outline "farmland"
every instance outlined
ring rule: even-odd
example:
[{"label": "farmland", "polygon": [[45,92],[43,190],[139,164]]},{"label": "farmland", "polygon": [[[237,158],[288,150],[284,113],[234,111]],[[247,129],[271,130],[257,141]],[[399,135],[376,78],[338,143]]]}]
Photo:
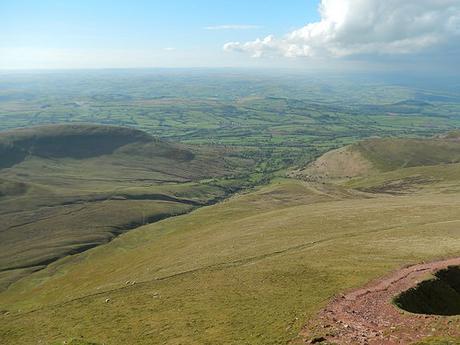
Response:
[{"label": "farmland", "polygon": [[265,159],[264,171],[270,171],[308,161],[326,151],[372,136],[427,136],[457,128],[460,123],[460,90],[453,86],[443,88],[429,83],[402,85],[396,81],[387,83],[363,77],[347,78],[311,76],[239,71],[173,71],[164,70],[32,73],[0,74],[0,129],[56,123],[81,122],[127,126],[143,130],[154,136],[168,140],[194,144],[237,146],[245,149],[248,154]]},{"label": "farmland", "polygon": [[[0,249],[0,338],[4,344],[159,344],[295,344],[310,340],[302,332],[332,298],[410,264],[459,256],[458,216],[460,184],[460,93],[455,86],[443,88],[421,84],[406,85],[360,78],[349,79],[225,71],[115,71],[1,73],[0,77]],[[456,343],[444,334],[442,322],[458,325],[458,316],[452,316],[429,325],[438,331],[427,339],[413,339],[421,344]]]}]

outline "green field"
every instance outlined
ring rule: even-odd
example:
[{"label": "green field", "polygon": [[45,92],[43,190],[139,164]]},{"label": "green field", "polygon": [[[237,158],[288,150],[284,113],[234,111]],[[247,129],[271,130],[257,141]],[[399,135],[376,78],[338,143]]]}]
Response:
[{"label": "green field", "polygon": [[460,92],[458,86],[434,81],[402,85],[397,82],[383,82],[377,78],[302,75],[241,71],[184,71],[150,70],[128,71],[112,71],[33,73],[0,73],[0,129],[55,123],[82,122],[128,126],[143,130],[155,136],[174,141],[197,144],[235,146],[245,148],[250,156],[265,159],[264,171],[273,171],[283,167],[305,163],[324,152],[372,136],[428,136],[460,127]]}]

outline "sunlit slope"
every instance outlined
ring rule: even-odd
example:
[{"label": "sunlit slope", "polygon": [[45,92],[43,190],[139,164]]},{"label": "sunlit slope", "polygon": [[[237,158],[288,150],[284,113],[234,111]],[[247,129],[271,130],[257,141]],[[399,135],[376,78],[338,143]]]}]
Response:
[{"label": "sunlit slope", "polygon": [[455,137],[424,139],[383,139],[367,140],[355,145],[356,149],[380,171],[388,171],[406,167],[431,166],[441,164],[460,163],[460,137]]},{"label": "sunlit slope", "polygon": [[457,193],[432,193],[398,196],[356,192],[329,185],[315,184],[293,180],[280,180],[253,193],[237,196],[226,202],[197,210],[191,213],[137,229],[123,235],[108,244],[60,261],[14,284],[0,295],[0,303],[5,312],[1,317],[0,334],[5,344],[61,341],[82,337],[89,341],[114,344],[281,344],[295,337],[304,322],[336,293],[357,286],[400,266],[420,261],[460,254],[460,219],[458,213],[460,199]]},{"label": "sunlit slope", "polygon": [[326,153],[308,165],[305,169],[301,169],[293,172],[292,175],[301,179],[304,179],[308,181],[315,182],[333,179],[341,179],[359,176],[366,176],[377,171],[371,161],[360,152],[355,145],[350,145],[342,148],[330,151]]},{"label": "sunlit slope", "polygon": [[227,176],[237,176],[251,169],[253,162],[240,157],[229,149],[188,146],[161,141],[137,130],[119,127],[87,125],[57,125],[10,131],[0,133],[0,289],[22,276],[38,269],[60,257],[85,250],[111,240],[117,235],[135,227],[171,216],[184,213],[223,197],[239,186],[238,181],[226,180]]},{"label": "sunlit slope", "polygon": [[[309,181],[326,181],[343,182],[355,178],[360,178],[364,185],[370,186],[378,180],[392,179],[397,180],[402,178],[407,180],[390,187],[395,191],[404,191],[407,185],[422,184],[457,178],[458,166],[455,164],[460,163],[460,136],[458,132],[452,132],[446,135],[427,139],[404,139],[398,138],[370,139],[329,152],[320,157],[305,168],[294,172],[290,175]],[[346,186],[359,187],[353,181]]]},{"label": "sunlit slope", "polygon": [[444,192],[449,193],[455,193],[459,191],[460,165],[460,138],[457,132],[453,132],[446,135],[431,139],[382,139],[366,141],[351,146],[364,157],[373,169],[353,179],[349,179],[342,183],[345,187],[357,189],[362,191],[376,193],[403,194],[430,191],[434,193]]}]

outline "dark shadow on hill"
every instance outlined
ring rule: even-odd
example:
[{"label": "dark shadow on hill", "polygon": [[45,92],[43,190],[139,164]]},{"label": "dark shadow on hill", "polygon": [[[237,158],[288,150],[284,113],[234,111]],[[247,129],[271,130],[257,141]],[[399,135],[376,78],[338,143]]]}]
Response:
[{"label": "dark shadow on hill", "polygon": [[132,143],[146,143],[153,142],[156,140],[142,131],[129,128],[109,126],[85,125],[53,125],[7,131],[0,134],[0,169],[11,167],[21,162],[28,156],[33,156],[53,158],[61,158],[65,157],[79,159],[94,157],[112,153],[117,149]]},{"label": "dark shadow on hill", "polygon": [[397,306],[404,310],[414,313],[419,314],[440,315],[445,316],[460,315],[460,266],[452,266],[439,271],[435,274],[435,278],[424,281],[397,296],[394,301]]}]

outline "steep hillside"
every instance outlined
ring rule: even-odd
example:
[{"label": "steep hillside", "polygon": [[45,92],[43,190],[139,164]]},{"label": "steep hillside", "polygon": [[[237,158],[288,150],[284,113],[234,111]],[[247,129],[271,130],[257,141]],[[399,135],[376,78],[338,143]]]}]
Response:
[{"label": "steep hillside", "polygon": [[10,131],[0,134],[0,202],[0,289],[26,274],[40,269],[57,259],[108,242],[119,234],[143,224],[186,212],[219,199],[241,187],[241,182],[237,177],[248,172],[254,163],[239,156],[237,152],[229,149],[187,146],[158,140],[141,131],[119,127],[84,125],[60,125]]},{"label": "steep hillside", "polygon": [[[61,343],[75,338],[100,344],[266,344],[306,343],[298,335],[302,327],[335,296],[408,264],[445,257],[460,257],[460,234],[458,210],[460,206],[460,164],[447,164],[407,167],[383,173],[373,164],[364,176],[331,183],[326,179],[319,183],[296,179],[279,179],[252,192],[237,195],[224,202],[198,209],[188,214],[144,226],[121,235],[111,242],[80,254],[58,260],[42,270],[17,281],[0,294],[0,336],[5,344]],[[348,183],[374,184],[390,177],[400,179],[424,171],[438,176],[437,180],[415,193],[409,190],[402,196],[369,191],[364,192],[348,187]],[[425,148],[447,146],[445,162],[456,161],[456,151],[447,143],[442,144],[424,141]],[[459,319],[454,317],[429,326],[433,337],[443,336],[441,322],[458,325]],[[404,331],[405,325],[384,325],[386,340]],[[350,148],[324,156],[329,159],[335,155],[356,158],[356,152],[347,153]],[[345,160],[329,164],[339,171],[348,164]],[[419,157],[401,148],[401,157]],[[363,152],[359,154],[360,162],[372,163]],[[378,146],[374,146],[375,157],[387,157],[387,152],[376,152]]]}]

